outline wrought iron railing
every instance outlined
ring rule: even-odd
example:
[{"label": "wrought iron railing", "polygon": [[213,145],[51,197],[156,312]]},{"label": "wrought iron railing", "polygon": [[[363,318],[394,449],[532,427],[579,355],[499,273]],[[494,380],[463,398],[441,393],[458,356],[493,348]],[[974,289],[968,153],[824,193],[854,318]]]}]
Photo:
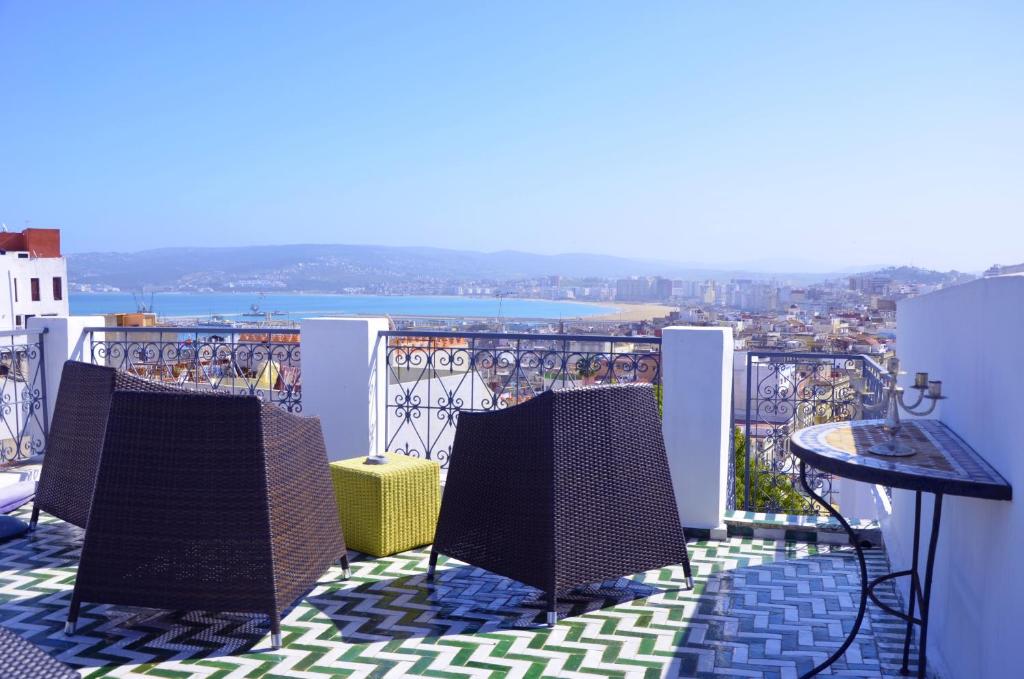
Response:
[{"label": "wrought iron railing", "polygon": [[[747,354],[746,373],[745,412],[737,415],[743,426],[742,446],[734,457],[732,505],[737,509],[795,514],[813,514],[819,511],[809,498],[799,491],[799,461],[789,452],[790,436],[794,431],[809,425],[861,418],[860,402],[872,403],[880,396],[885,377],[885,370],[868,356],[849,354],[794,353],[752,351]],[[831,503],[836,502],[831,475],[808,469],[808,479],[813,490]]]},{"label": "wrought iron railing", "polygon": [[48,331],[44,330],[17,330],[0,332],[0,426],[0,468],[29,458],[44,451],[48,422],[48,415],[43,336]]},{"label": "wrought iron railing", "polygon": [[[386,344],[386,370],[377,372],[379,379],[386,379],[386,412],[384,434],[386,450],[436,460],[446,467],[459,412],[497,410],[525,401],[547,390],[590,384],[646,382],[661,386],[660,337],[593,336],[581,335],[389,331],[380,333]],[[596,422],[594,426],[614,426]]]},{"label": "wrought iron railing", "polygon": [[301,358],[298,328],[264,328],[166,327],[92,327],[85,330],[88,335],[87,351],[91,362],[117,368],[146,378],[198,389],[218,390],[257,396],[290,412],[301,412]]}]

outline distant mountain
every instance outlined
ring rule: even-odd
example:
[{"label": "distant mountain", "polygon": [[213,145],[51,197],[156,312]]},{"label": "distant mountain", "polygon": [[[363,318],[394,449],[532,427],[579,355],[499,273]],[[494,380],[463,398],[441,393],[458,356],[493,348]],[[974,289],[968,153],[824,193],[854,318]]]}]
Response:
[{"label": "distant mountain", "polygon": [[109,285],[126,290],[148,289],[161,290],[209,288],[217,290],[236,288],[300,291],[339,291],[350,287],[430,281],[437,282],[500,281],[558,275],[565,278],[646,276],[657,275],[681,279],[778,278],[804,283],[842,274],[800,273],[784,274],[696,267],[676,262],[577,253],[545,255],[510,250],[486,253],[422,247],[305,244],[277,246],[163,248],[130,253],[85,253],[68,255],[69,275],[73,284]]}]

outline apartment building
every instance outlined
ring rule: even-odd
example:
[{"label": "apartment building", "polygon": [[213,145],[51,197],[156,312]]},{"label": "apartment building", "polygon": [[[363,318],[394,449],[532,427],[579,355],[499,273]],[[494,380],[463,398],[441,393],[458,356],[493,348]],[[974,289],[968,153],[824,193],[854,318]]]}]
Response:
[{"label": "apartment building", "polygon": [[0,232],[0,295],[3,302],[0,306],[0,330],[12,330],[26,327],[29,319],[35,316],[50,316],[69,315],[68,299],[67,266],[60,249],[60,229],[29,228],[21,232]]}]

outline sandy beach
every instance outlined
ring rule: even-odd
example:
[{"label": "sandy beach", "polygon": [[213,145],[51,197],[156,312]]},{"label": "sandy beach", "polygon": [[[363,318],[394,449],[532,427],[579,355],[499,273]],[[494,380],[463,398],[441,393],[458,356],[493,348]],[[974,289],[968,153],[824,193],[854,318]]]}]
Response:
[{"label": "sandy beach", "polygon": [[672,311],[676,311],[678,307],[669,305],[653,303],[624,303],[618,302],[613,304],[618,308],[615,313],[600,315],[587,318],[594,320],[630,322],[646,320],[665,316]]}]

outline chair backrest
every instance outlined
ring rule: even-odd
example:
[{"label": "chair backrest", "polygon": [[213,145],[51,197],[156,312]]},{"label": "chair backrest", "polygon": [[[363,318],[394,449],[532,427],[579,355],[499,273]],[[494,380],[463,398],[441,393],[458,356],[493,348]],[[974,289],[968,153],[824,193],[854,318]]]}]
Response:
[{"label": "chair backrest", "polygon": [[78,572],[83,599],[161,608],[264,611],[274,607],[266,466],[262,443],[260,399],[249,396],[222,396],[197,392],[155,393],[124,391],[114,393],[96,488]]},{"label": "chair backrest", "polygon": [[659,563],[679,563],[685,551],[685,540],[676,501],[657,404],[651,384],[631,384],[588,387],[555,392],[552,400],[555,504],[556,586],[561,587],[575,583],[596,581],[621,573],[644,571]]},{"label": "chair backrest", "polygon": [[151,381],[110,367],[69,360],[64,364],[36,493],[35,507],[83,529],[87,524],[95,484],[96,474],[103,448],[112,395],[117,390],[129,389],[143,391],[179,391],[178,387]]},{"label": "chair backrest", "polygon": [[116,369],[74,361],[67,361],[64,365],[36,493],[35,506],[67,522],[84,528],[88,519],[96,474],[103,445],[111,399],[115,386]]},{"label": "chair backrest", "polygon": [[83,600],[159,608],[265,612],[282,610],[313,585],[330,564],[345,554],[319,419],[288,414],[256,397],[185,391],[170,393],[117,391],[113,396],[94,499],[79,566],[76,590]]},{"label": "chair backrest", "polygon": [[549,591],[684,561],[685,540],[675,499],[656,401],[651,385],[604,385],[543,393],[526,403],[497,411],[460,414],[434,544],[439,552]]}]

